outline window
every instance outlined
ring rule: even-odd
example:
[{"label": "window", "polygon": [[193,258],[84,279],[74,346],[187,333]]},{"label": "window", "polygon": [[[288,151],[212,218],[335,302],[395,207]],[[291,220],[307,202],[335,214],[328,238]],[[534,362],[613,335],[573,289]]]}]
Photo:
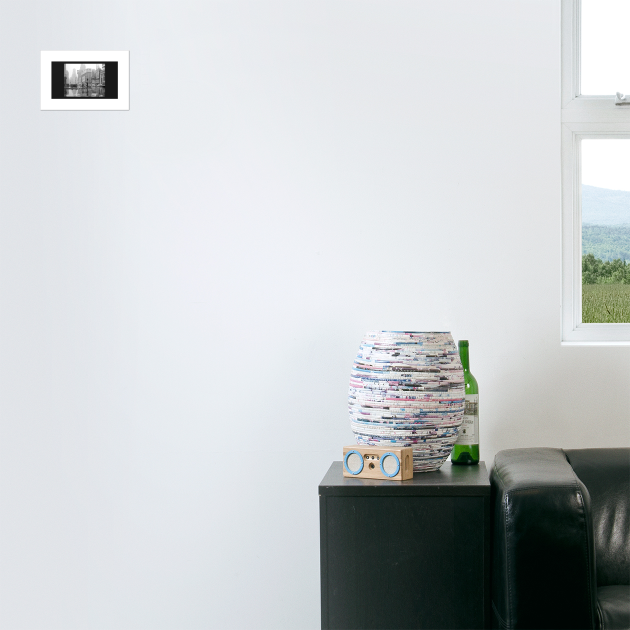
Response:
[{"label": "window", "polygon": [[630,4],[625,0],[562,0],[562,248],[562,342],[566,344],[630,344],[630,284],[624,284],[630,261],[630,95],[626,99],[624,90],[630,91],[630,55],[624,45],[623,29],[630,17]]}]

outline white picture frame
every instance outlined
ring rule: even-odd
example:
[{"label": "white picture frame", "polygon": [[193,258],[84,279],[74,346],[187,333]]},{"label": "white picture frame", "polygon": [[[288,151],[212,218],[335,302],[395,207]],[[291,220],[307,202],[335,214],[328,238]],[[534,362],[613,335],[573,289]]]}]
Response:
[{"label": "white picture frame", "polygon": [[[41,51],[41,110],[129,110],[129,51]],[[108,62],[116,64],[117,72],[117,92],[115,97],[107,96],[107,79],[105,79],[106,86],[104,90],[106,97],[99,98],[77,97],[70,97],[61,95],[58,78],[54,68],[59,68],[61,63],[71,63],[75,64],[90,63],[105,64],[105,69]],[[63,82],[63,74],[61,80]]]}]

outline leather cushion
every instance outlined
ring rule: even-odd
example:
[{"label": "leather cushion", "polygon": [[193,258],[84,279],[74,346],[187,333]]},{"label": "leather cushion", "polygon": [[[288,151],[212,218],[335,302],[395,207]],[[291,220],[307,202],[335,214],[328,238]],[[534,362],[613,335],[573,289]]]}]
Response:
[{"label": "leather cushion", "polygon": [[600,630],[630,630],[630,586],[622,585],[601,587],[597,590],[599,623]]},{"label": "leather cushion", "polygon": [[591,499],[591,509],[595,547],[597,586],[622,585],[630,585],[630,448],[591,449],[565,450],[567,458],[577,476],[587,488]]},{"label": "leather cushion", "polygon": [[543,448],[501,450],[496,456],[491,475],[492,500],[494,504],[492,598],[496,623],[503,628],[518,629],[592,629],[597,627],[597,612],[594,549],[591,541],[589,492],[578,478],[561,449]]}]

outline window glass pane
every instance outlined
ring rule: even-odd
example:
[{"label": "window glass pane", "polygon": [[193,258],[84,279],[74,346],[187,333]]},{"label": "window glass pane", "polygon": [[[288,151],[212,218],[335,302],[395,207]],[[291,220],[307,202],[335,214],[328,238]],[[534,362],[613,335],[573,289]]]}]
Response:
[{"label": "window glass pane", "polygon": [[581,93],[585,95],[613,95],[617,92],[630,93],[630,46],[628,46],[628,26],[630,22],[630,2],[626,0],[582,0],[581,29]]},{"label": "window glass pane", "polygon": [[587,323],[630,323],[630,140],[624,139],[582,140],[582,322]]}]

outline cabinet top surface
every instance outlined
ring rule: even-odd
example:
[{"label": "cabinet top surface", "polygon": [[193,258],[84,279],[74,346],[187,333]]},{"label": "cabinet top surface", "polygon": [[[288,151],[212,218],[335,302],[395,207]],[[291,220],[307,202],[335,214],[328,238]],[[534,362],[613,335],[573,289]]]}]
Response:
[{"label": "cabinet top surface", "polygon": [[488,473],[484,462],[470,466],[453,465],[449,460],[437,471],[421,473],[415,473],[412,479],[400,481],[354,478],[343,477],[342,461],[334,461],[319,486],[319,494],[327,496],[484,496],[490,496],[490,485]]}]

